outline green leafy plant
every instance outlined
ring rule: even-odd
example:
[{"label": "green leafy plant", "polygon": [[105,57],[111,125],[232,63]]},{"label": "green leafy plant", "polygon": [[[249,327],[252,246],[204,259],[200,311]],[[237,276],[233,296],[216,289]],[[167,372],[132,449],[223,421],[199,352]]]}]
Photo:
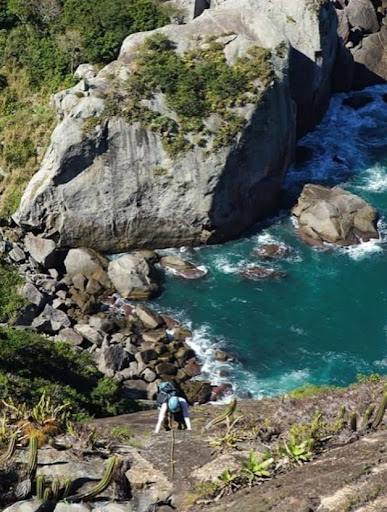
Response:
[{"label": "green leafy plant", "polygon": [[305,440],[298,444],[292,435],[290,439],[287,443],[286,440],[279,449],[279,454],[289,460],[289,462],[295,462],[301,464],[310,460],[313,454],[312,450],[314,441],[313,439]]},{"label": "green leafy plant", "polygon": [[34,424],[53,418],[57,420],[64,415],[66,419],[77,420],[87,419],[91,416],[108,416],[138,410],[138,404],[122,397],[119,383],[102,375],[96,368],[89,354],[76,352],[69,344],[53,341],[31,332],[0,328],[0,394],[10,407],[8,413],[26,419],[26,414],[35,415]]},{"label": "green leafy plant", "polygon": [[242,461],[242,467],[241,474],[246,477],[251,486],[255,479],[260,479],[270,477],[271,475],[269,468],[273,465],[274,459],[268,455],[262,459],[258,458],[253,449],[251,449],[249,453],[249,459],[246,461]]},{"label": "green leafy plant", "polygon": [[319,386],[313,384],[307,383],[302,386],[294,389],[289,392],[287,396],[294,399],[301,399],[316,396],[320,394],[324,394],[341,389],[335,386],[329,386],[325,385]]},{"label": "green leafy plant", "polygon": [[219,483],[219,488],[220,492],[217,498],[220,499],[222,496],[230,494],[236,491],[240,486],[239,482],[240,478],[240,474],[237,472],[229,469],[225,469],[222,474],[218,477]]}]

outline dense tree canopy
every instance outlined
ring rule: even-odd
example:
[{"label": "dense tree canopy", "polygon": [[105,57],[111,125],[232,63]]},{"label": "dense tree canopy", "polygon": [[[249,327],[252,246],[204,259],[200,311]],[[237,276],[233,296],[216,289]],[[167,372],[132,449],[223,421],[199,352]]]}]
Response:
[{"label": "dense tree canopy", "polygon": [[38,86],[43,82],[55,90],[68,74],[72,73],[78,64],[85,62],[104,64],[114,59],[124,38],[131,33],[160,27],[168,22],[168,18],[157,3],[153,0],[95,0],[88,2],[81,0],[0,0],[0,66],[6,66],[11,62],[29,70],[31,85]]}]

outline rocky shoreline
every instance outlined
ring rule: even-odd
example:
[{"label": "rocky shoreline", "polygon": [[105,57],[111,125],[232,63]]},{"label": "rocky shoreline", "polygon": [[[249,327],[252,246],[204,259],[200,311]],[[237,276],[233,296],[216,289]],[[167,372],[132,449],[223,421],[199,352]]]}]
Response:
[{"label": "rocky shoreline", "polygon": [[157,394],[157,385],[164,380],[172,380],[191,403],[203,403],[221,398],[230,389],[231,385],[213,386],[206,380],[193,380],[201,375],[201,364],[189,343],[193,333],[177,320],[167,315],[158,313],[140,302],[153,297],[160,291],[155,263],[159,262],[161,268],[170,268],[183,278],[190,279],[201,278],[206,272],[175,256],[160,256],[152,251],[137,251],[111,260],[91,249],[59,250],[53,241],[31,234],[26,234],[19,228],[3,227],[0,231],[1,242],[0,247],[4,261],[15,265],[25,283],[19,287],[19,292],[27,302],[15,324],[15,328],[30,329],[59,341],[64,341],[72,345],[76,351],[89,351],[102,374],[120,382],[125,396],[136,400],[153,401]]},{"label": "rocky shoreline", "polygon": [[[10,226],[0,229],[1,247],[4,261],[15,265],[25,282],[17,291],[27,302],[14,327],[30,329],[59,341],[70,343],[76,351],[89,351],[100,373],[120,383],[126,398],[148,401],[155,400],[159,383],[170,379],[191,404],[219,400],[233,392],[233,386],[229,381],[214,385],[201,375],[201,362],[190,344],[193,334],[191,330],[171,316],[155,311],[142,302],[155,298],[161,291],[161,273],[167,270],[184,279],[202,279],[208,271],[172,254],[159,254],[152,250],[141,250],[108,258],[95,250],[83,248],[65,250],[57,247],[53,240],[27,233],[18,227]],[[337,245],[350,245],[379,236],[376,226],[377,212],[362,199],[341,189],[307,184],[291,213],[298,219],[299,236],[305,242],[322,247],[326,242]],[[289,247],[279,244],[262,244],[252,252],[252,257],[259,260],[259,264],[249,264],[240,271],[240,278],[254,281],[287,277],[285,272],[260,265],[274,260],[286,258],[290,251]],[[219,361],[229,361],[231,356],[221,350],[214,350],[213,357]]]}]

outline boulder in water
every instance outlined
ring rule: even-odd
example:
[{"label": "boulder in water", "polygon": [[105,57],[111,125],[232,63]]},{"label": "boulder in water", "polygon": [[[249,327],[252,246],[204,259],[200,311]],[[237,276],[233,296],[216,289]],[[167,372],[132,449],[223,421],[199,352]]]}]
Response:
[{"label": "boulder in water", "polygon": [[264,244],[258,247],[253,251],[253,255],[258,257],[264,260],[269,260],[286,257],[290,253],[290,248],[283,244],[273,243],[268,244]]},{"label": "boulder in water", "polygon": [[231,384],[229,383],[221,383],[221,384],[212,388],[211,401],[216,401],[221,399],[228,395],[232,394],[233,389]]},{"label": "boulder in water", "polygon": [[373,207],[359,197],[338,187],[331,188],[319,185],[306,184],[298,200],[298,204],[292,209],[292,214],[299,219],[299,235],[305,241],[313,245],[321,245],[326,242],[344,246],[353,245],[379,237],[376,227],[377,213]]},{"label": "boulder in water", "polygon": [[168,255],[161,258],[160,263],[164,268],[168,268],[173,270],[179,275],[187,279],[197,279],[202,277],[206,275],[206,271],[196,266],[190,262],[186,261],[181,258],[177,256],[172,255]]},{"label": "boulder in water", "polygon": [[241,276],[247,279],[254,280],[260,280],[270,278],[282,278],[287,276],[286,272],[281,271],[274,269],[267,268],[256,266],[248,267],[241,271]]}]

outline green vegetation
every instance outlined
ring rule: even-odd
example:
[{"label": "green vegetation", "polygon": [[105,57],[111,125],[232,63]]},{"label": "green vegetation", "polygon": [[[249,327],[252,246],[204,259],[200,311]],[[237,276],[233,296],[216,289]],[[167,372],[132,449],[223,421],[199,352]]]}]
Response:
[{"label": "green vegetation", "polygon": [[117,426],[113,428],[112,429],[111,434],[112,438],[116,440],[121,443],[125,443],[129,441],[133,438],[134,434],[127,426],[123,425],[121,426]]},{"label": "green vegetation", "polygon": [[120,463],[120,459],[116,454],[107,460],[107,465],[103,476],[99,482],[93,487],[86,492],[73,496],[68,497],[67,501],[71,503],[76,503],[86,501],[90,501],[95,498],[101,493],[112,483],[114,479]]},{"label": "green vegetation", "polygon": [[51,340],[29,332],[6,329],[0,329],[0,396],[6,400],[19,405],[24,403],[28,407],[32,407],[39,402],[43,393],[50,396],[53,405],[61,405],[68,403],[68,411],[76,419],[83,419],[93,416],[102,416],[115,415],[136,409],[136,404],[123,398],[119,384],[114,380],[104,377],[93,365],[90,355],[85,352],[80,353],[73,350],[71,346],[65,343],[56,343]]},{"label": "green vegetation", "polygon": [[[172,158],[192,148],[192,136],[199,134],[212,135],[202,122],[212,114],[219,114],[220,124],[216,132],[212,149],[216,150],[234,141],[243,128],[245,120],[238,114],[236,109],[250,103],[255,103],[259,101],[263,88],[267,86],[274,77],[270,51],[259,47],[252,48],[247,56],[238,58],[232,66],[228,65],[224,51],[224,44],[213,40],[206,42],[201,46],[180,56],[175,51],[173,44],[163,34],[157,34],[145,41],[132,68],[134,74],[126,81],[127,103],[122,113],[130,123],[140,122],[147,128],[158,133],[161,137],[164,148]],[[177,113],[177,121],[168,116],[159,114],[146,107],[141,101],[152,98],[155,93],[164,93],[168,105]]]},{"label": "green vegetation", "polygon": [[382,379],[381,375],[377,373],[373,373],[368,375],[361,374],[357,374],[356,377],[357,381],[360,383],[369,383],[367,384],[377,383],[381,381]]},{"label": "green vegetation", "polygon": [[55,115],[47,105],[51,93],[75,85],[73,73],[79,64],[89,62],[101,66],[114,59],[124,38],[134,32],[160,27],[169,22],[169,17],[158,0],[94,0],[88,3],[77,0],[0,0],[0,217],[8,217],[17,209],[25,185],[38,168],[55,122]]},{"label": "green vegetation", "polygon": [[152,172],[153,176],[158,177],[166,176],[168,174],[168,170],[164,168],[160,167],[154,167],[152,170]]},{"label": "green vegetation", "polygon": [[260,460],[254,452],[254,450],[250,450],[248,460],[242,462],[242,468],[241,474],[247,477],[248,482],[251,484],[255,479],[259,479],[272,476],[269,469],[273,464],[274,460],[269,453]]},{"label": "green vegetation", "polygon": [[6,322],[11,323],[15,320],[19,312],[25,304],[27,302],[17,293],[17,289],[23,282],[21,278],[13,268],[12,266],[4,262],[2,262],[0,257],[0,323]]},{"label": "green vegetation", "polygon": [[292,390],[287,394],[288,397],[294,399],[299,399],[311,397],[318,395],[336,391],[341,388],[334,386],[323,385],[319,386],[312,384],[307,383],[300,387]]},{"label": "green vegetation", "polygon": [[[30,84],[34,87],[48,86],[51,91],[61,87],[80,63],[87,62],[105,64],[116,58],[120,46],[124,38],[132,33],[149,30],[162,26],[169,22],[168,16],[164,14],[159,4],[152,0],[95,0],[89,3],[78,0],[0,0],[0,9],[2,13],[0,19],[0,64],[5,67],[11,58],[15,66],[26,70]],[[7,76],[4,72],[5,80]]]},{"label": "green vegetation", "polygon": [[283,446],[279,446],[279,454],[287,459],[291,462],[301,463],[309,461],[313,454],[312,449],[312,443],[307,440],[297,443],[296,439],[292,435],[288,442],[284,442]]}]

